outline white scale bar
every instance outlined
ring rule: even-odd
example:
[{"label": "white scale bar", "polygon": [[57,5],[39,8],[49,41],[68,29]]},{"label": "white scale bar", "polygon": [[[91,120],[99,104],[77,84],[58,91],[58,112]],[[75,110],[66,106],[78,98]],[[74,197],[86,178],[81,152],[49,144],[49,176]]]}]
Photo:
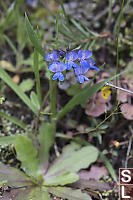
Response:
[{"label": "white scale bar", "polygon": [[105,86],[109,86],[123,91],[133,94],[133,91],[128,90],[117,86],[112,84],[112,83],[107,82],[106,81]]}]

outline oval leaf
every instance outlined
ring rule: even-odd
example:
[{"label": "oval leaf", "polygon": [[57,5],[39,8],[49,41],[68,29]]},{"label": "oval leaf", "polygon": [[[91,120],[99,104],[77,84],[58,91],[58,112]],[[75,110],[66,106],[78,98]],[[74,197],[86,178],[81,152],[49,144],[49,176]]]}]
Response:
[{"label": "oval leaf", "polygon": [[39,167],[39,163],[37,159],[37,152],[34,146],[33,145],[31,140],[25,136],[19,135],[16,137],[15,143],[15,147],[17,154],[17,158],[21,161],[23,170],[30,176],[36,177],[35,178],[39,176],[40,172]]}]

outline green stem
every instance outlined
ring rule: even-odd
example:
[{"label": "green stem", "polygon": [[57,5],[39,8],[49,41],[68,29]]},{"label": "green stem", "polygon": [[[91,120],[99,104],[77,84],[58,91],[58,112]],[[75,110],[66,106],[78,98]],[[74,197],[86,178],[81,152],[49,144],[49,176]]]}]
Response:
[{"label": "green stem", "polygon": [[55,130],[56,128],[56,120],[55,122],[56,118],[56,81],[53,81],[51,76],[50,83],[50,99],[51,113],[52,113],[51,118],[51,122],[54,128]]}]

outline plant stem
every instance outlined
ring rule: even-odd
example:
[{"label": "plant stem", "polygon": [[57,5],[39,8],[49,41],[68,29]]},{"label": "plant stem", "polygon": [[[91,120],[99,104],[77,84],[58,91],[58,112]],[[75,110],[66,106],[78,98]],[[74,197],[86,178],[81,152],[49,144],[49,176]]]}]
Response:
[{"label": "plant stem", "polygon": [[51,123],[53,126],[55,131],[56,127],[56,120],[55,122],[56,118],[56,81],[53,81],[51,76],[50,83],[50,99],[51,113],[52,113],[51,118]]}]

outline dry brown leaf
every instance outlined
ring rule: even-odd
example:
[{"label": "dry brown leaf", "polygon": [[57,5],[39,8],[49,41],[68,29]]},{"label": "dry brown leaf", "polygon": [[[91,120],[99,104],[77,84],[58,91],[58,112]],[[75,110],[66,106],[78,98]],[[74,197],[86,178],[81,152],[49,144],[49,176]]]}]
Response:
[{"label": "dry brown leaf", "polygon": [[106,108],[106,104],[105,103],[101,103],[97,101],[94,102],[94,100],[91,100],[90,103],[89,102],[86,106],[85,113],[88,115],[95,117],[97,117],[104,113]]},{"label": "dry brown leaf", "polygon": [[128,93],[121,90],[118,90],[117,100],[123,103],[127,102],[128,98]]},{"label": "dry brown leaf", "polygon": [[107,176],[108,175],[108,171],[107,170],[104,166],[100,167],[93,165],[90,170],[90,171],[83,170],[79,172],[79,175],[81,179],[90,180],[88,179],[93,179],[98,180],[103,176]]},{"label": "dry brown leaf", "polygon": [[122,108],[120,108],[123,113],[123,115],[126,119],[131,120],[133,120],[133,105],[131,105],[127,103],[124,104],[120,107]]}]

